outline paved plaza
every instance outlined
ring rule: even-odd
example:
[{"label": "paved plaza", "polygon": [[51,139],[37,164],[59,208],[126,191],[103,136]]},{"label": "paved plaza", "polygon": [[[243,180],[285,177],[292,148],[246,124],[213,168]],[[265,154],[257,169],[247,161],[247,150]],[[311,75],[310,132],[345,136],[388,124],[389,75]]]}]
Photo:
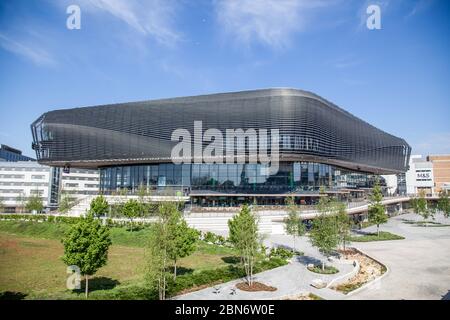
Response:
[{"label": "paved plaza", "polygon": [[[229,300],[252,299],[275,299],[297,294],[310,292],[326,299],[449,299],[450,281],[450,227],[422,227],[406,224],[404,220],[420,220],[416,214],[404,214],[390,219],[387,223],[381,226],[381,230],[390,232],[404,236],[404,240],[355,243],[351,244],[384,264],[389,268],[389,272],[375,284],[348,296],[331,289],[315,289],[310,284],[313,279],[322,279],[327,282],[352,270],[352,265],[334,264],[341,271],[336,275],[321,275],[310,272],[306,269],[307,263],[318,263],[325,258],[311,245],[306,237],[302,237],[296,241],[296,249],[305,253],[304,256],[294,258],[292,262],[288,265],[257,274],[255,280],[275,287],[279,290],[272,292],[246,292],[238,290],[232,290],[240,280],[235,280],[212,288],[208,288],[176,297],[176,299],[222,299]],[[285,235],[267,235],[264,244],[268,246],[284,246],[292,248],[293,244],[292,237]],[[438,215],[435,221],[450,224],[450,220]],[[370,232],[375,231],[375,227],[369,227],[361,232]]]}]

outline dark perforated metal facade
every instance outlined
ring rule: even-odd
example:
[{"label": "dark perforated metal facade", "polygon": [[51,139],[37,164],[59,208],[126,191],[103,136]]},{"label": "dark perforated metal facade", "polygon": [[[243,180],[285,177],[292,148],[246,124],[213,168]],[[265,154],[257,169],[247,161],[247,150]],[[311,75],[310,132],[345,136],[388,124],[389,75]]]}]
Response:
[{"label": "dark perforated metal facade", "polygon": [[356,117],[315,94],[295,89],[266,89],[260,90],[177,98],[99,106],[51,111],[44,114],[32,124],[33,145],[40,163],[55,166],[64,166],[92,168],[129,164],[170,162],[171,149],[177,142],[171,141],[171,133],[178,128],[188,129],[193,134],[194,121],[202,121],[204,131],[211,127],[225,132],[226,129],[279,129],[280,137],[280,161],[310,161],[329,164],[358,171],[380,174],[398,173],[406,171],[410,153],[410,146],[402,139],[382,131]]}]

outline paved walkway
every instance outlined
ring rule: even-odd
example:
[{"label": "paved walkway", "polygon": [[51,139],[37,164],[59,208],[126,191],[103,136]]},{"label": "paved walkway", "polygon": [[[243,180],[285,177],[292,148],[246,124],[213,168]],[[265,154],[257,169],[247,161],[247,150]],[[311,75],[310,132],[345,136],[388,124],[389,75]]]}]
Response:
[{"label": "paved walkway", "polygon": [[[321,275],[310,272],[306,268],[307,263],[320,263],[324,258],[309,242],[307,238],[302,237],[296,241],[295,249],[305,252],[304,256],[298,257],[288,265],[257,274],[255,280],[275,287],[279,290],[272,292],[245,292],[237,289],[235,295],[230,294],[235,284],[243,280],[236,280],[220,285],[220,293],[214,293],[214,288],[208,288],[176,297],[176,299],[219,299],[230,300],[253,299],[276,299],[284,296],[310,292],[315,294],[325,299],[441,299],[445,297],[449,300],[450,280],[450,227],[421,227],[405,224],[403,220],[418,220],[417,215],[405,214],[390,219],[388,223],[382,226],[381,230],[390,232],[405,236],[405,240],[356,243],[352,244],[387,265],[391,271],[375,285],[348,296],[331,289],[317,289],[309,285],[313,279],[321,278],[327,282],[336,277],[351,271],[352,265],[332,264],[340,270],[339,274],[331,275]],[[293,248],[293,238],[286,235],[270,235],[264,240],[264,244],[269,247],[282,246]],[[438,215],[437,221],[450,224],[450,220]],[[370,227],[362,231],[372,232],[376,228]]]},{"label": "paved walkway", "polygon": [[[354,295],[347,297],[351,299],[442,299],[450,300],[450,227],[421,227],[405,224],[402,219],[413,220],[422,220],[415,214],[406,214],[392,218],[386,225],[381,225],[381,230],[403,235],[406,240],[360,243],[356,246],[368,254],[380,260],[390,268],[390,273],[385,276],[376,286],[370,287]],[[446,224],[450,224],[450,219],[445,219],[442,215],[438,215],[436,221]],[[374,231],[375,227],[370,227],[367,231]]]},{"label": "paved walkway", "polygon": [[350,272],[353,268],[353,265],[329,264],[339,268],[340,272],[334,275],[320,275],[306,270],[306,263],[310,261],[309,259],[303,259],[303,257],[295,257],[293,262],[288,265],[273,269],[260,273],[255,276],[255,280],[277,288],[274,292],[263,291],[257,292],[247,292],[239,290],[235,290],[236,294],[231,294],[233,289],[237,283],[242,282],[242,279],[231,281],[215,287],[220,288],[220,292],[216,293],[216,290],[212,287],[183,295],[176,298],[182,300],[200,300],[205,299],[214,300],[218,299],[223,300],[243,300],[276,299],[284,296],[312,292],[328,299],[341,299],[345,296],[334,290],[328,289],[316,289],[310,286],[311,280],[320,278],[327,282],[339,275]]},{"label": "paved walkway", "polygon": [[[326,263],[339,269],[339,273],[332,275],[323,275],[314,273],[307,270],[307,264],[312,263],[318,264],[325,259],[315,248],[311,246],[306,237],[302,237],[296,240],[296,249],[305,253],[303,256],[295,257],[289,265],[284,266],[263,272],[255,275],[255,280],[277,288],[275,292],[248,292],[237,290],[235,295],[230,294],[232,289],[238,283],[244,281],[241,279],[235,280],[216,286],[216,288],[220,287],[220,293],[215,293],[216,290],[212,287],[204,289],[176,297],[181,300],[187,299],[198,300],[208,299],[239,300],[248,299],[252,300],[265,299],[277,299],[285,296],[311,292],[320,296],[326,299],[342,299],[346,296],[332,289],[316,289],[310,285],[312,280],[317,279],[321,279],[328,283],[328,282],[337,277],[350,272],[354,266],[346,264]],[[283,246],[292,250],[293,244],[293,237],[285,235],[272,235],[264,240],[264,245],[271,247]]]}]

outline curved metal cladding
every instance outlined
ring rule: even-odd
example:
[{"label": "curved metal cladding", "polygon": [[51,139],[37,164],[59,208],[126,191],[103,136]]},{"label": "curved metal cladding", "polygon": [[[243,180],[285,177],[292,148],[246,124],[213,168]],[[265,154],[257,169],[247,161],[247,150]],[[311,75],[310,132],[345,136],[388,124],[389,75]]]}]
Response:
[{"label": "curved metal cladding", "polygon": [[280,161],[312,161],[326,163],[354,170],[380,174],[406,172],[410,153],[410,146],[402,139],[386,133],[363,121],[315,94],[295,89],[265,89],[259,90],[128,103],[52,111],[44,114],[32,124],[33,145],[40,163],[56,166],[64,166],[96,168],[107,166],[137,163],[170,162],[171,150],[178,142],[171,141],[171,135],[174,130],[180,128],[187,129],[194,137],[194,121],[203,121],[203,132],[209,128],[219,129],[225,134],[226,129],[279,129],[280,139]]}]

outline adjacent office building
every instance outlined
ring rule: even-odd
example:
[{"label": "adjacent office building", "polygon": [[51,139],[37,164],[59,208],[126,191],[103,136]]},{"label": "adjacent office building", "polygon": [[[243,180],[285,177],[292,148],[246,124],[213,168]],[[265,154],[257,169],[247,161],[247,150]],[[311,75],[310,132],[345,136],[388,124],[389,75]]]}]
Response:
[{"label": "adjacent office building", "polygon": [[4,157],[8,156],[8,161],[4,158],[0,159],[0,199],[5,212],[21,212],[30,196],[38,195],[42,200],[44,207],[50,209],[56,209],[62,192],[69,195],[75,200],[91,195],[96,195],[99,191],[99,174],[98,170],[75,169],[70,172],[64,172],[61,168],[42,165],[35,161],[17,160],[18,159],[32,159],[28,157],[22,156],[20,150],[2,145],[3,152]]},{"label": "adjacent office building", "polygon": [[6,161],[2,161],[0,164],[0,198],[5,212],[21,212],[26,203],[27,198],[33,195],[37,195],[42,199],[44,207],[48,207],[50,204],[50,184],[52,173],[52,167],[41,165],[34,161],[22,161],[18,162]]},{"label": "adjacent office building", "polygon": [[19,161],[35,161],[35,159],[22,155],[22,151],[3,144],[0,144],[0,161],[14,161],[12,162]]},{"label": "adjacent office building", "polygon": [[[298,200],[307,199],[318,195],[319,188],[325,187],[327,192],[357,196],[361,190],[372,187],[377,175],[402,174],[407,170],[411,148],[404,140],[382,131],[313,93],[294,89],[267,89],[259,90],[147,101],[51,111],[42,115],[32,124],[33,144],[39,163],[57,167],[91,169],[100,170],[100,191],[107,194],[123,188],[134,194],[142,185],[158,193],[173,189],[189,195],[195,204],[206,205],[212,204],[227,205],[255,201],[261,204],[283,203],[285,196],[295,196]],[[269,156],[278,151],[279,168],[275,174],[269,174],[268,165],[260,161],[249,163],[253,151],[265,150]],[[243,148],[226,154],[225,139],[228,130],[245,132],[244,141],[236,141],[236,145]],[[185,148],[180,156],[184,163],[173,163],[172,150],[187,137],[173,136],[177,129],[188,135],[190,148]],[[216,142],[213,162],[205,163],[198,159],[198,142],[201,150],[206,150],[212,141]],[[267,133],[267,141],[253,139],[257,133]],[[244,163],[238,161],[239,157],[246,159]]]},{"label": "adjacent office building", "polygon": [[439,193],[442,190],[450,191],[450,155],[429,155],[426,160],[432,163],[433,170],[434,182],[435,192]]},{"label": "adjacent office building", "polygon": [[433,164],[425,158],[420,155],[413,155],[410,157],[410,161],[409,170],[405,173],[406,183],[406,193],[409,195],[417,195],[422,191],[429,196],[435,192],[434,185]]},{"label": "adjacent office building", "polygon": [[99,170],[93,170],[76,168],[71,170],[68,172],[64,172],[63,169],[61,173],[60,184],[60,192],[64,192],[76,198],[81,198],[88,195],[97,195],[99,192]]}]

